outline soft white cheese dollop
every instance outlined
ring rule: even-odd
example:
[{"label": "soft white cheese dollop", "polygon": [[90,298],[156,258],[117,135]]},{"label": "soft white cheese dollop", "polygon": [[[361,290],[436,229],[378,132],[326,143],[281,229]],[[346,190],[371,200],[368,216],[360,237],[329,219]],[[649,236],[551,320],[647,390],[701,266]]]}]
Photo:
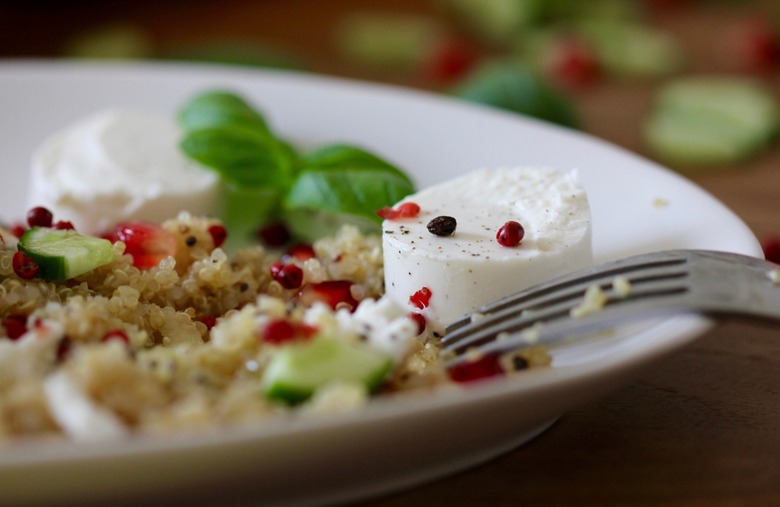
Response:
[{"label": "soft white cheese dollop", "polygon": [[46,206],[54,213],[55,219],[72,221],[77,229],[89,233],[101,233],[119,221],[135,218],[158,221],[175,216],[185,210],[197,215],[214,215],[219,205],[220,188],[218,175],[188,159],[179,148],[182,133],[174,118],[159,113],[122,109],[110,109],[99,112],[68,127],[49,138],[33,155],[30,188],[28,199],[29,206]]},{"label": "soft white cheese dollop", "polygon": [[[383,224],[383,240],[386,292],[394,300],[412,309],[408,298],[424,286],[431,290],[430,305],[422,311],[430,323],[441,326],[483,305],[542,281],[592,264],[591,221],[587,197],[574,171],[563,173],[551,168],[520,167],[516,168],[486,168],[431,187],[403,200],[415,202],[422,209],[417,217],[387,220]],[[496,240],[497,230],[508,220],[517,221],[525,228],[525,237],[517,247],[503,247]],[[427,225],[431,219],[442,215],[455,217],[458,226],[452,236],[437,236],[428,231]]]}]

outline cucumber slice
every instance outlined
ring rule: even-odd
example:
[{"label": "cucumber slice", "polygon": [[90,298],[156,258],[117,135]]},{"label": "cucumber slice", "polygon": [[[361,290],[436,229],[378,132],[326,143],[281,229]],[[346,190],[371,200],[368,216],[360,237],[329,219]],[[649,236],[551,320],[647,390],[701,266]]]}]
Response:
[{"label": "cucumber slice", "polygon": [[22,251],[39,265],[41,278],[52,281],[67,280],[111,262],[114,258],[114,252],[111,242],[105,239],[80,234],[72,230],[61,230],[39,227],[33,227],[25,232],[19,240],[18,249]]},{"label": "cucumber slice", "polygon": [[350,344],[345,341],[326,336],[320,336],[309,342],[288,345],[279,350],[268,365],[263,377],[263,390],[267,397],[289,403],[298,403],[306,400],[319,388],[333,382],[349,382],[363,384],[369,392],[375,390],[382,382],[392,366],[392,359],[380,352],[361,344]]},{"label": "cucumber slice", "polygon": [[599,60],[607,71],[616,75],[630,77],[647,77],[669,75],[683,68],[685,61],[684,50],[677,40],[668,34],[648,25],[619,19],[599,18],[587,18],[575,23],[575,30],[595,48]]},{"label": "cucumber slice", "polygon": [[662,89],[657,98],[655,108],[645,125],[645,138],[648,145],[658,158],[671,164],[682,166],[709,166],[740,162],[756,154],[769,145],[777,131],[779,122],[778,107],[772,95],[753,81],[729,77],[693,77],[674,81]]}]

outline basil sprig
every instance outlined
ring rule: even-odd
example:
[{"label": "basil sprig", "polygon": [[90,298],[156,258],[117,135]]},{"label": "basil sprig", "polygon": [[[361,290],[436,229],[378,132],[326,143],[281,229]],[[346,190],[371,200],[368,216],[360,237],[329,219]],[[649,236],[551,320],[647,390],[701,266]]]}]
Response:
[{"label": "basil sprig", "polygon": [[[311,219],[314,215],[324,214],[328,223],[343,221],[378,227],[380,221],[375,210],[392,205],[414,191],[414,184],[404,172],[385,160],[361,148],[342,144],[320,146],[307,153],[301,153],[290,143],[275,134],[262,114],[238,95],[224,90],[214,90],[197,94],[179,110],[179,120],[185,132],[181,147],[186,155],[218,173],[225,185],[226,223],[241,229],[256,228],[264,222],[281,218],[290,220],[295,232],[308,239],[331,232],[321,225],[323,220]],[[240,206],[230,200],[240,200]]]}]

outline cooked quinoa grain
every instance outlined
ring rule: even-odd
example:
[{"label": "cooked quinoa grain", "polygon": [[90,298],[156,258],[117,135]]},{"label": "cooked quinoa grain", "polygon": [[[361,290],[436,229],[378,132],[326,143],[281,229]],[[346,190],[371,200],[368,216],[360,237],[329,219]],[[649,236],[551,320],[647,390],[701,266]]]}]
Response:
[{"label": "cooked quinoa grain", "polygon": [[[285,319],[296,329],[310,329],[357,343],[368,338],[365,329],[379,317],[388,319],[379,327],[391,330],[394,337],[411,337],[408,347],[392,349],[387,334],[374,329],[370,334],[380,350],[383,346],[397,361],[382,390],[398,390],[438,383],[445,377],[437,359],[438,347],[418,336],[415,322],[391,316],[382,300],[383,283],[381,239],[345,226],[336,237],[314,243],[315,257],[302,261],[259,245],[240,250],[231,257],[214,245],[214,236],[208,231],[219,222],[185,213],[161,226],[175,237],[176,253],[148,269],[138,269],[121,241],[113,243],[114,259],[109,263],[63,283],[21,278],[12,270],[16,241],[4,231],[0,243],[0,439],[29,435],[64,435],[74,439],[107,438],[139,433],[210,427],[219,424],[250,423],[291,409],[265,397],[261,390],[261,377],[279,346],[262,342],[263,330],[273,319]],[[302,271],[304,286],[339,280],[349,284],[349,295],[357,301],[378,300],[351,313],[349,309],[338,310],[317,299],[306,305],[298,297],[301,289],[286,289],[270,276],[270,267],[277,262],[295,263]],[[364,405],[370,395],[363,386],[348,384],[329,385],[317,391],[299,413],[308,414],[339,411]],[[77,406],[89,416],[75,415]]]}]

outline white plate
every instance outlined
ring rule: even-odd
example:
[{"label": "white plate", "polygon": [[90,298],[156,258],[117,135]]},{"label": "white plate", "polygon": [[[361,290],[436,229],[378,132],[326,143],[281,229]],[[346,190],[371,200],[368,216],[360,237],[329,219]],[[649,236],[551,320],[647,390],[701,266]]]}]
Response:
[{"label": "white plate", "polygon": [[[711,196],[678,175],[596,139],[539,122],[407,90],[290,73],[270,73],[221,67],[139,64],[79,64],[59,62],[7,62],[0,64],[0,218],[15,219],[23,216],[28,160],[33,149],[48,135],[72,121],[107,106],[135,106],[172,113],[193,93],[212,87],[229,88],[247,97],[265,112],[276,130],[302,144],[343,141],[366,146],[411,172],[421,187],[486,165],[539,165],[578,169],[592,205],[594,252],[598,261],[664,248],[706,248],[760,255],[758,242],[742,221]],[[81,505],[145,499],[145,503],[179,501],[233,505],[301,504],[347,500],[394,490],[472,466],[533,438],[559,415],[637,376],[640,369],[690,341],[706,329],[707,322],[688,316],[644,325],[613,339],[556,356],[556,367],[513,379],[444,392],[377,401],[365,411],[324,420],[276,421],[251,429],[224,429],[203,434],[137,439],[93,446],[70,444],[23,444],[0,451],[0,495],[4,505],[73,501]]]}]

